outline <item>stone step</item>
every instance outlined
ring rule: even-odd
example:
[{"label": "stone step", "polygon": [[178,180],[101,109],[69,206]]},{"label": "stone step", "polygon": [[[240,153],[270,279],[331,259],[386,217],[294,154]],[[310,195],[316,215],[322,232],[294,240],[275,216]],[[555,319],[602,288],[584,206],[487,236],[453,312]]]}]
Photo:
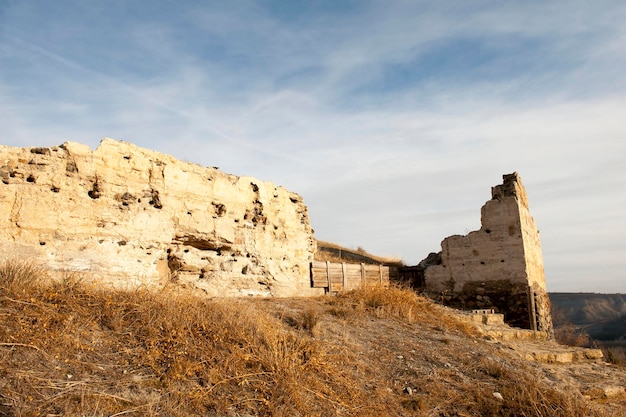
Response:
[{"label": "stone step", "polygon": [[578,362],[584,362],[599,363],[603,362],[603,352],[599,349],[581,348],[558,345],[545,346],[539,345],[534,345],[528,349],[517,347],[513,348],[527,360],[544,363],[568,364]]},{"label": "stone step", "polygon": [[615,398],[622,398],[626,397],[626,387],[618,385],[604,385],[596,387],[588,387],[587,389],[581,390],[581,394],[588,400],[603,400]]},{"label": "stone step", "polygon": [[472,321],[483,324],[490,325],[504,325],[504,314],[495,313],[491,310],[473,310],[470,316]]},{"label": "stone step", "polygon": [[489,340],[498,341],[544,341],[548,339],[548,335],[544,332],[539,332],[530,330],[506,327],[495,327],[489,328],[485,326],[481,330],[482,335]]}]

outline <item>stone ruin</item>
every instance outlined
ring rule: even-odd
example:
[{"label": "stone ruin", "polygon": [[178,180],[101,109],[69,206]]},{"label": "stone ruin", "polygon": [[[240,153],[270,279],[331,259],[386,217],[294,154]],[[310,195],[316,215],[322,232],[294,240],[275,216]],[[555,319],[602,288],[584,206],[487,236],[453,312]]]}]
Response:
[{"label": "stone ruin", "polygon": [[[170,156],[140,148],[132,144],[105,138],[95,151],[84,145],[70,142],[47,148],[20,148],[0,146],[0,261],[15,259],[30,261],[40,265],[58,277],[74,275],[85,281],[129,289],[139,287],[160,288],[174,283],[214,296],[306,296],[323,294],[324,289],[312,287],[310,267],[316,248],[307,209],[299,195],[269,182],[226,174],[217,169],[179,161]],[[401,274],[429,296],[461,309],[491,309],[504,314],[507,324],[552,333],[549,299],[546,290],[539,234],[529,211],[526,193],[518,174],[505,175],[503,184],[492,188],[492,199],[482,206],[482,228],[465,236],[456,235],[444,239],[441,253],[430,255],[416,267],[404,268]]]},{"label": "stone ruin", "polygon": [[527,195],[518,173],[503,175],[503,184],[492,187],[492,199],[483,206],[481,212],[481,228],[466,235],[454,235],[443,240],[440,253],[432,253],[415,268],[414,282],[429,296],[455,308],[466,309],[487,309],[504,314],[505,320],[511,326],[553,333],[549,300],[546,288],[539,232],[529,211]]},{"label": "stone ruin", "polygon": [[104,138],[95,151],[84,145],[69,142],[48,148],[20,148],[0,146],[0,260],[20,259],[35,262],[58,276],[73,274],[86,281],[123,288],[150,287],[160,288],[173,282],[215,296],[263,295],[288,296],[321,294],[324,290],[311,288],[309,268],[316,246],[306,207],[298,194],[254,178],[229,175],[218,170],[176,160],[170,156],[140,148],[129,143]]}]

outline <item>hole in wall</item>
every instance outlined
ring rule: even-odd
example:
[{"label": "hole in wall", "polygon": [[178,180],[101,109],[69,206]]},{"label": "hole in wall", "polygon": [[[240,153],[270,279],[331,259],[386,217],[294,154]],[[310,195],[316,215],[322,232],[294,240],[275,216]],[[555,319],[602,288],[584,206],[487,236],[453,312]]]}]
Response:
[{"label": "hole in wall", "polygon": [[161,200],[160,201],[159,191],[152,189],[151,192],[151,199],[148,203],[157,209],[162,209],[163,207]]},{"label": "hole in wall", "polygon": [[96,181],[93,183],[92,188],[89,192],[88,190],[88,196],[93,199],[97,199],[100,198],[101,194],[101,190],[98,182],[96,178]]},{"label": "hole in wall", "polygon": [[27,177],[26,181],[30,183],[35,183],[35,178],[32,174]]},{"label": "hole in wall", "polygon": [[42,246],[45,246],[46,244],[46,242],[45,241],[41,241],[38,243]]}]

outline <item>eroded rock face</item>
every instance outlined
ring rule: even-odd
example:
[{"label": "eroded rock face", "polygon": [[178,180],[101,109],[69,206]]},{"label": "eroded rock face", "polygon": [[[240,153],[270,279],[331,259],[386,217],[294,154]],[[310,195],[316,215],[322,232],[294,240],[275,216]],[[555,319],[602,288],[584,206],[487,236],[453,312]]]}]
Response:
[{"label": "eroded rock face", "polygon": [[503,184],[492,188],[492,199],[483,206],[481,212],[481,229],[464,236],[454,235],[443,240],[440,264],[430,265],[425,271],[425,291],[433,297],[441,298],[445,303],[459,308],[474,309],[494,308],[505,315],[507,323],[519,327],[544,331],[553,334],[549,300],[546,289],[539,232],[529,211],[527,194],[517,173],[503,175]]},{"label": "eroded rock face", "polygon": [[309,263],[313,258],[315,243],[306,208],[300,196],[274,184],[247,177],[228,175],[217,170],[179,161],[170,156],[140,148],[128,143],[105,138],[95,151],[84,145],[68,142],[52,148],[19,148],[0,146],[0,257],[30,259],[58,273],[81,273],[83,279],[125,288],[133,288],[142,285],[159,287],[173,282],[198,289],[212,296],[267,295],[285,296],[310,295],[320,290],[310,289]]}]

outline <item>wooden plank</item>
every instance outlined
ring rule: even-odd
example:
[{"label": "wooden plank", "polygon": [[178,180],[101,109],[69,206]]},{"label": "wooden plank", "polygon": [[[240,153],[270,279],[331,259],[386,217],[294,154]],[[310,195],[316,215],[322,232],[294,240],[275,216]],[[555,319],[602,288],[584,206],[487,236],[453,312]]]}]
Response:
[{"label": "wooden plank", "polygon": [[391,280],[395,280],[395,281],[399,280],[399,268],[397,267],[388,267],[388,279]]},{"label": "wooden plank", "polygon": [[397,267],[391,267],[379,265],[336,263],[332,263],[328,261],[313,261],[310,265],[311,285],[315,288],[327,288],[331,291],[337,291],[348,290],[365,286],[382,285],[388,288],[390,280],[400,275]]},{"label": "wooden plank", "polygon": [[361,269],[361,284],[362,286],[366,286],[366,279],[365,266],[362,262],[360,265]]},{"label": "wooden plank", "polygon": [[326,261],[327,280],[327,288],[331,289],[331,284],[329,271],[330,267],[330,262],[328,261]]},{"label": "wooden plank", "polygon": [[325,262],[313,261],[311,264],[311,284],[313,288],[327,288],[327,279],[326,264]]},{"label": "wooden plank", "polygon": [[326,277],[321,277],[323,278],[318,277],[317,279],[313,279],[312,282],[312,287],[315,288],[325,288],[328,286],[328,282]]},{"label": "wooden plank", "polygon": [[314,268],[322,268],[326,269],[326,266],[327,262],[325,261],[312,261],[311,263],[311,267]]}]

